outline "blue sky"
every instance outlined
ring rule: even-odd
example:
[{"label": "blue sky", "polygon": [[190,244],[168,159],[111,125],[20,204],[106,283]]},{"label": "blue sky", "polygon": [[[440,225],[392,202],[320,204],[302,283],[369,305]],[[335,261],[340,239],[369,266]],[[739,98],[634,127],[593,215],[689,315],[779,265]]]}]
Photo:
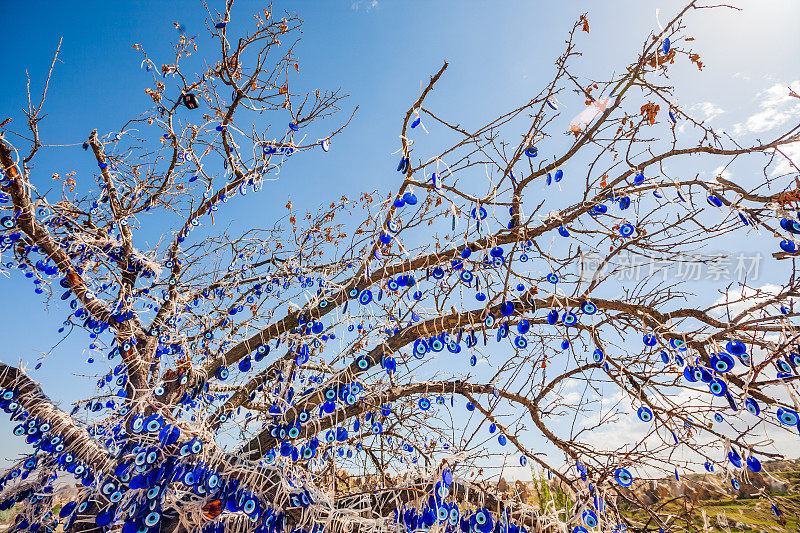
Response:
[{"label": "blue sky", "polygon": [[[368,189],[387,191],[396,186],[392,168],[402,116],[419,93],[419,85],[447,59],[451,66],[429,101],[432,108],[464,125],[474,125],[531,98],[553,73],[552,61],[561,52],[565,34],[580,13],[588,12],[592,33],[580,41],[584,54],[574,69],[594,78],[608,77],[630,62],[643,38],[657,27],[655,11],[660,8],[663,22],[685,3],[672,0],[660,2],[621,0],[558,2],[510,1],[334,0],[276,2],[276,7],[298,12],[305,21],[303,39],[297,50],[301,64],[300,81],[305,87],[340,88],[351,95],[342,112],[361,106],[351,126],[336,141],[329,154],[314,154],[285,168],[266,201],[266,210],[239,213],[236,223],[254,226],[270,207],[279,208],[290,195],[297,207],[312,209],[331,198]],[[45,144],[81,144],[95,127],[102,133],[117,130],[126,118],[140,113],[152,104],[143,89],[149,85],[133,43],[141,43],[157,64],[169,58],[169,42],[177,37],[172,22],[183,23],[188,34],[200,33],[201,52],[213,46],[203,29],[203,9],[194,0],[110,2],[15,2],[0,0],[0,19],[7,21],[0,33],[0,49],[4,50],[3,78],[0,87],[0,121],[12,116],[15,129],[21,132],[24,121],[19,109],[25,106],[25,69],[30,73],[34,90],[40,88],[59,38],[63,36],[61,62],[56,65],[41,128]],[[797,111],[778,89],[790,84],[800,92],[800,39],[795,22],[800,19],[800,4],[792,0],[752,0],[737,2],[746,11],[708,10],[693,13],[685,20],[706,65],[703,74],[686,68],[676,71],[678,102],[748,141],[790,121]],[[47,311],[20,275],[1,279],[0,361],[31,363],[60,340],[56,332],[65,312],[55,304]],[[33,373],[55,400],[68,402],[85,396],[93,381],[74,375],[91,371],[85,363],[85,339],[76,337],[63,343],[42,370]],[[53,172],[88,171],[91,167],[79,146],[43,150],[37,165],[35,182],[42,188]],[[10,436],[8,420],[0,420],[0,463],[22,451],[21,441]],[[238,1],[231,30],[248,20],[263,2]]]}]

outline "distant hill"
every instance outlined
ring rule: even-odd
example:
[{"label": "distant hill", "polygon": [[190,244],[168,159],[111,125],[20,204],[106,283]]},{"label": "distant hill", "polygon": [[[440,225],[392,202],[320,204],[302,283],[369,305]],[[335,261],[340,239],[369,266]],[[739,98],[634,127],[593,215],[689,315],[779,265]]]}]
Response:
[{"label": "distant hill", "polygon": [[[636,481],[627,491],[650,509],[659,508],[659,514],[673,515],[670,531],[715,532],[735,533],[739,531],[750,531],[761,533],[800,531],[800,459],[767,461],[762,462],[762,472],[754,473],[746,469],[736,472],[736,479],[741,483],[738,490],[733,487],[730,476],[722,472],[682,475],[679,482],[672,476],[650,481]],[[555,479],[548,481],[541,479],[528,482],[516,481],[511,485],[502,478],[496,487],[499,492],[523,498],[529,504],[542,507],[553,498],[557,508],[571,507],[574,503]],[[659,531],[655,523],[647,523],[650,515],[641,508],[623,507],[624,514],[633,522],[646,527],[651,531]],[[771,508],[774,503],[782,513],[778,518]]]},{"label": "distant hill", "polygon": [[693,502],[727,500],[757,497],[763,493],[772,494],[787,494],[797,487],[798,480],[791,474],[800,473],[800,460],[777,460],[762,463],[763,468],[761,472],[755,473],[746,469],[741,470],[737,479],[740,483],[739,490],[735,489],[730,478],[722,473],[686,474],[678,481],[672,476],[652,481],[634,483],[630,488],[637,493],[639,498],[650,504],[655,504],[672,498],[683,497]]}]

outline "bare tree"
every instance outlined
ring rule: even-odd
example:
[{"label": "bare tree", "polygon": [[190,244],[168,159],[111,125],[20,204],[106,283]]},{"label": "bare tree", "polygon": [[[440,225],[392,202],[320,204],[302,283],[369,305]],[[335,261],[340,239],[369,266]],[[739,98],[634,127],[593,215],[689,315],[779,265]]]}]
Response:
[{"label": "bare tree", "polygon": [[[800,223],[791,209],[800,201],[797,167],[784,176],[771,172],[800,131],[796,126],[769,140],[746,146],[679,108],[669,74],[675,63],[703,65],[684,29],[684,18],[704,6],[693,0],[657,33],[648,35],[619,75],[604,81],[586,79],[571,69],[589,20],[583,15],[570,30],[550,82],[528,101],[480,126],[463,125],[436,113],[427,104],[449,65],[442,64],[401,119],[396,192],[337,198],[313,213],[297,213],[290,201],[270,227],[234,231],[238,197],[269,188],[287,159],[330,148],[352,115],[332,117],[344,104],[341,90],[295,93],[300,18],[268,9],[255,14],[251,33],[231,35],[232,0],[221,13],[208,8],[207,30],[220,46],[202,73],[181,68],[198,49],[194,38],[180,32],[173,61],[160,67],[137,45],[152,79],[152,107],[107,135],[92,131],[82,147],[96,159],[96,186],[85,187],[66,174],[58,198],[36,186],[35,155],[47,147],[38,132],[48,85],[26,111],[29,133],[7,131],[1,144],[3,268],[23,271],[47,305],[67,311],[64,334],[88,333],[94,349],[108,356],[94,392],[66,413],[22,369],[0,364],[1,405],[33,450],[2,477],[3,508],[17,505],[16,529],[54,528],[60,517],[65,530],[180,531],[380,530],[563,531],[618,523],[636,531],[689,528],[664,508],[645,505],[631,485],[701,466],[722,469],[734,484],[745,483],[762,459],[782,456],[773,442],[779,432],[797,433],[797,333],[792,298],[800,295],[794,269]],[[779,290],[761,290],[745,281],[709,295],[659,272],[686,259],[713,265],[708,247],[734,235],[752,238],[760,232],[782,239],[773,259],[789,266]],[[532,507],[517,489],[499,495],[497,483],[513,463],[545,469],[568,499]],[[763,182],[753,189],[721,177],[674,177],[669,165],[701,153],[713,168],[747,157],[763,164]],[[593,429],[638,415],[645,432],[636,441],[596,442]],[[65,470],[77,483],[80,495],[53,515],[54,481]],[[146,249],[140,234],[150,220],[158,220],[161,242]],[[577,102],[586,109],[568,123],[560,101]],[[414,147],[425,128],[440,147]],[[631,259],[652,270],[637,279]],[[640,506],[636,516],[620,510]]]}]

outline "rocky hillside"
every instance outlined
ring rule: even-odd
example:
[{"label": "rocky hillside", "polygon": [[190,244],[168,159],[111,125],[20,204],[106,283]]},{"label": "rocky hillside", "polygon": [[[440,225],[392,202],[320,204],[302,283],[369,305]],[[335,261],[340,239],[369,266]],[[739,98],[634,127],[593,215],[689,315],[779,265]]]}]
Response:
[{"label": "rocky hillside", "polygon": [[[656,480],[634,482],[629,491],[648,508],[658,508],[660,513],[673,515],[669,531],[724,532],[750,531],[760,533],[800,531],[800,460],[764,461],[762,472],[738,471],[737,478],[740,484],[737,490],[731,482],[731,478],[722,473],[692,474],[683,475],[679,482],[672,476]],[[511,497],[522,498],[531,505],[542,506],[553,499],[559,508],[574,506],[573,499],[563,491],[555,479],[548,482],[540,479],[532,482],[515,481],[512,485],[502,480],[497,485],[497,490]],[[652,523],[647,523],[649,515],[640,508],[629,507],[624,510],[631,522],[644,526],[650,531],[659,531]],[[774,503],[782,513],[778,518],[771,508]]]},{"label": "rocky hillside", "polygon": [[[758,473],[747,471],[741,472],[740,485],[736,490],[728,476],[718,473],[684,475],[678,482],[674,477],[666,478],[633,486],[637,496],[650,506],[658,506],[680,518],[676,520],[675,528],[689,531],[718,532],[755,531],[760,533],[800,531],[800,460],[764,461],[762,471]],[[628,512],[633,520],[645,518],[641,510],[629,508]],[[772,508],[773,503],[781,510],[781,516],[777,518]]]},{"label": "rocky hillside", "polygon": [[729,477],[716,473],[683,475],[679,481],[672,477],[631,485],[639,498],[652,505],[661,502],[676,498],[684,498],[692,502],[713,501],[752,498],[757,497],[763,493],[772,494],[788,494],[793,492],[797,495],[797,480],[792,474],[800,473],[800,460],[766,461],[761,472],[755,473],[745,469],[741,473],[747,477],[740,480],[739,490],[735,489]]}]

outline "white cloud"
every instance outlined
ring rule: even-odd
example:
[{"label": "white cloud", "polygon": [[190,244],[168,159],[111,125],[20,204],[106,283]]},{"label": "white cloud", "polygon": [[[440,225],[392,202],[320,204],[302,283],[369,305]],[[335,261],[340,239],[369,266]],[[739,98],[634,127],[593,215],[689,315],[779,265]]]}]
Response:
[{"label": "white cloud", "polygon": [[800,167],[800,143],[793,143],[779,149],[783,155],[777,153],[775,159],[776,162],[771,172],[772,175],[778,175],[791,173],[796,171],[795,167],[790,164],[789,159],[793,162],[796,167]]},{"label": "white cloud", "polygon": [[617,390],[614,394],[609,396],[605,394],[601,399],[601,405],[606,407],[610,406],[615,405],[622,401],[623,397],[623,394],[621,390]]},{"label": "white cloud", "polygon": [[763,99],[761,103],[762,107],[775,107],[788,102],[796,102],[795,98],[789,95],[789,87],[800,85],[800,81],[796,80],[787,84],[777,83],[765,90],[759,93],[759,97]]},{"label": "white cloud", "polygon": [[713,172],[713,176],[717,177],[718,176],[724,179],[729,180],[733,179],[731,172],[726,169],[725,166],[717,166]]},{"label": "white cloud", "polygon": [[[639,420],[636,414],[636,410],[628,397],[622,398],[622,393],[619,391],[610,398],[603,398],[601,402],[605,408],[615,406],[623,414],[611,420],[604,420],[598,411],[584,419],[584,426],[597,425],[603,419],[603,424],[586,435],[585,440],[588,444],[602,451],[611,451],[626,445],[632,445],[642,440],[650,429],[648,425]],[[607,408],[603,415],[609,415]]]},{"label": "white cloud", "polygon": [[761,111],[752,115],[743,123],[734,124],[733,130],[737,135],[748,133],[762,133],[781,126],[791,120],[800,116],[800,100],[789,95],[789,87],[796,87],[800,85],[800,81],[796,80],[790,83],[776,83],[757,94],[760,101]]},{"label": "white cloud", "polygon": [[744,124],[738,123],[734,125],[734,132],[738,134],[745,133],[761,133],[772,129],[782,125],[788,121],[792,116],[790,113],[773,108],[768,108],[749,117]]},{"label": "white cloud", "polygon": [[575,379],[566,379],[564,382],[563,389],[561,390],[568,391],[577,388],[583,385],[583,382],[579,380]]},{"label": "white cloud", "polygon": [[779,286],[774,284],[766,284],[758,288],[746,287],[740,287],[729,290],[726,294],[720,297],[715,303],[718,307],[714,311],[720,316],[727,315],[729,311],[730,317],[735,317],[742,312],[779,293],[783,289]]},{"label": "white cloud", "polygon": [[562,399],[565,403],[569,405],[576,405],[580,402],[581,398],[580,393],[574,391],[563,395]]},{"label": "white cloud", "polygon": [[725,113],[725,110],[711,102],[701,102],[694,105],[689,108],[689,111],[700,113],[703,121],[709,121],[722,114]]},{"label": "white cloud", "polygon": [[378,0],[356,0],[351,3],[351,9],[356,10],[356,11],[363,8],[367,11],[374,8],[378,6],[379,4]]}]

